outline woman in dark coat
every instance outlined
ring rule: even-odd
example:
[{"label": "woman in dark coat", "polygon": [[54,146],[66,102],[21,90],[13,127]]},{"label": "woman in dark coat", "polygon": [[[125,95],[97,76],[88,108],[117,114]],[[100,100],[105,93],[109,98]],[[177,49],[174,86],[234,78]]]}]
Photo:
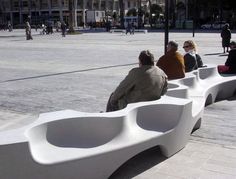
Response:
[{"label": "woman in dark coat", "polygon": [[219,73],[230,74],[236,74],[236,42],[234,41],[233,40],[230,44],[230,49],[228,57],[225,63],[225,65],[219,65],[218,68]]},{"label": "woman in dark coat", "polygon": [[221,32],[222,44],[223,49],[223,53],[225,53],[225,48],[227,48],[227,53],[229,50],[231,36],[231,32],[229,28],[229,24],[226,24],[223,28]]},{"label": "woman in dark coat", "polygon": [[197,48],[195,42],[191,40],[187,40],[186,42],[185,40],[183,47],[186,53],[184,56],[185,72],[190,72],[197,69],[198,68],[199,68],[203,67],[203,63],[201,58],[199,54],[197,54]]}]

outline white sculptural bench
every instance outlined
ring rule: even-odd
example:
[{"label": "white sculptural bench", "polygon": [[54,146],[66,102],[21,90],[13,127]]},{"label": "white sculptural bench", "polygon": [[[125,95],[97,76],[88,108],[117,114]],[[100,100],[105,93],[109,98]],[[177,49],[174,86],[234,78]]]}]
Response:
[{"label": "white sculptural bench", "polygon": [[185,78],[171,81],[169,83],[168,93],[159,100],[129,104],[125,109],[119,111],[106,113],[86,113],[68,110],[54,112],[41,114],[36,122],[19,129],[4,132],[0,133],[0,178],[9,179],[15,178],[30,179],[55,178],[60,179],[69,178],[107,178],[118,168],[129,159],[141,152],[155,146],[160,146],[162,152],[165,156],[169,157],[179,151],[187,144],[190,135],[195,126],[199,127],[205,104],[210,104],[219,99],[224,99],[234,95],[236,88],[236,76],[231,76],[223,77],[218,74],[216,67],[208,67],[189,73]]}]

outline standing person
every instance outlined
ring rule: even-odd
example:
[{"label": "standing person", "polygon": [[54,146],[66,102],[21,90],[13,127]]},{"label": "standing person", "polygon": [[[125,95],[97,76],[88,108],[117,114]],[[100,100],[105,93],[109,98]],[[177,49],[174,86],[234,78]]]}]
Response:
[{"label": "standing person", "polygon": [[131,23],[129,21],[126,28],[126,34],[129,33],[131,34]]},{"label": "standing person", "polygon": [[9,20],[8,25],[8,31],[11,32],[12,30],[12,26]]},{"label": "standing person", "polygon": [[26,40],[33,40],[31,33],[31,27],[29,22],[27,20],[26,25]]},{"label": "standing person", "polygon": [[62,37],[64,37],[66,36],[66,29],[67,27],[64,21],[61,23],[61,24]]},{"label": "standing person", "polygon": [[133,21],[131,24],[131,34],[135,35],[134,34],[135,28]]},{"label": "standing person", "polygon": [[225,65],[219,65],[218,68],[219,73],[232,74],[236,74],[236,43],[235,41],[231,41],[230,44],[230,49],[228,57],[225,63]]},{"label": "standing person", "polygon": [[160,58],[157,63],[156,65],[162,69],[166,74],[167,75],[169,80],[177,79],[186,77],[185,76],[185,70],[184,59],[182,55],[178,52],[177,53],[178,48],[178,44],[176,42],[172,41],[169,41],[167,47],[167,53],[161,57]]},{"label": "standing person", "polygon": [[43,23],[42,25],[42,34],[45,35],[46,33],[46,27]]},{"label": "standing person", "polygon": [[165,73],[161,69],[154,65],[154,55],[147,50],[145,50],[140,53],[139,58],[139,67],[133,68],[126,77],[119,85],[116,89],[111,95],[108,101],[107,106],[106,112],[119,110],[125,108],[129,103],[133,103],[137,102],[146,101],[156,100],[166,93],[167,89],[167,77]]},{"label": "standing person", "polygon": [[225,48],[226,48],[228,53],[230,44],[231,36],[231,32],[229,28],[229,24],[225,24],[225,25],[222,30],[221,32],[222,44],[223,49],[223,53],[225,53]]}]

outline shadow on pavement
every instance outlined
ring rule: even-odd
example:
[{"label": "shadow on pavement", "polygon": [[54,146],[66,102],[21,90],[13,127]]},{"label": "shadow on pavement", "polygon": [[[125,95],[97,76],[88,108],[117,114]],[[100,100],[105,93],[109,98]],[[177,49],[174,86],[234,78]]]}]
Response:
[{"label": "shadow on pavement", "polygon": [[105,69],[120,67],[125,66],[130,66],[138,64],[136,63],[131,63],[129,64],[113,65],[110,66],[98,67],[88,69],[80,70],[73,71],[63,72],[50,74],[42,75],[27,77],[20,78],[7,80],[3,81],[0,82],[1,83],[11,82],[16,81],[28,80],[33,79],[47,77],[53,76],[64,75],[68,74],[77,73],[89,71],[91,71]]},{"label": "shadow on pavement", "polygon": [[224,53],[212,53],[208,54],[204,54],[204,56],[219,55],[220,56]]},{"label": "shadow on pavement", "polygon": [[233,96],[226,100],[231,101],[236,101],[236,90],[234,93],[234,96]]},{"label": "shadow on pavement", "polygon": [[109,178],[110,179],[111,179],[132,178],[142,173],[156,165],[166,160],[168,158],[161,154],[160,148],[157,146],[140,153],[129,160],[125,163],[112,174]]}]

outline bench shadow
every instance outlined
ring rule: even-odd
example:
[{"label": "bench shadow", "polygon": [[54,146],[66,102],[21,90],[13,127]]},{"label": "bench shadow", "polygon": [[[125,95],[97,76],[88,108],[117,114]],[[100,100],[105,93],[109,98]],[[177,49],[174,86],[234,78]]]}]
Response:
[{"label": "bench shadow", "polygon": [[208,54],[204,54],[204,56],[219,55],[225,54],[223,53],[210,53]]},{"label": "bench shadow", "polygon": [[117,169],[109,178],[110,179],[111,179],[132,178],[142,173],[156,165],[159,164],[167,159],[167,157],[163,156],[161,153],[160,147],[158,146],[154,146],[156,147],[151,148],[140,153],[130,159]]},{"label": "bench shadow", "polygon": [[235,90],[234,94],[235,95],[227,99],[227,101],[236,101],[236,92]]},{"label": "bench shadow", "polygon": [[236,74],[227,74],[221,73],[219,74],[223,77],[229,77],[236,76]]}]

